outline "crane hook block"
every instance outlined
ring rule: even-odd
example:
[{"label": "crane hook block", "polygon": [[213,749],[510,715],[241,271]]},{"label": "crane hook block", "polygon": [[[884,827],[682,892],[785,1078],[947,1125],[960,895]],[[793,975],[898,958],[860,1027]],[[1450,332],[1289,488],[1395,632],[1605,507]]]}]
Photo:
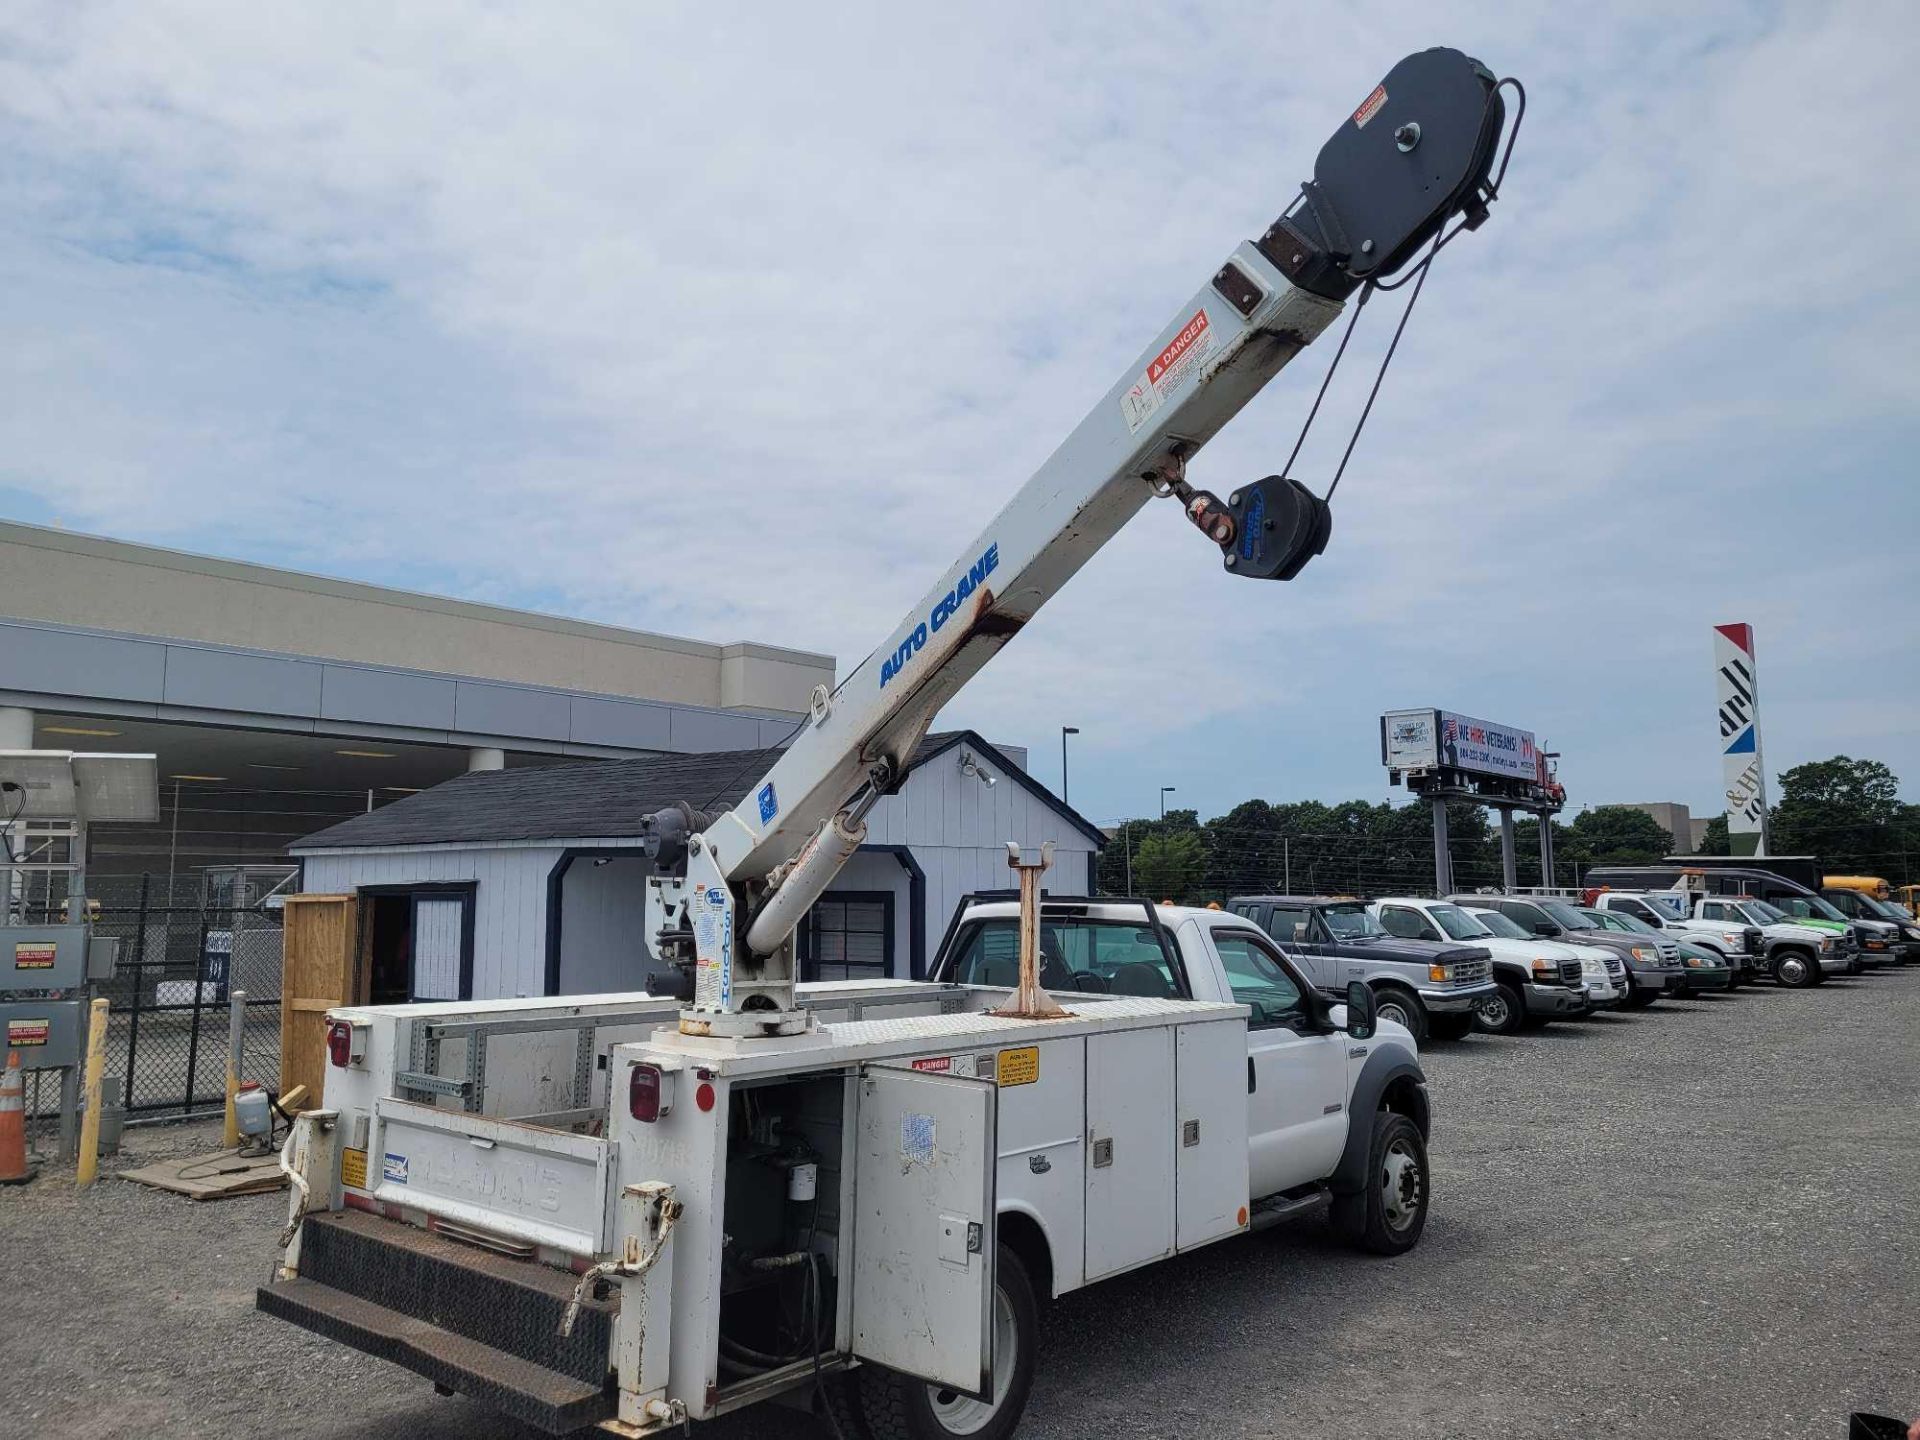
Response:
[{"label": "crane hook block", "polygon": [[1228,499],[1227,510],[1235,522],[1233,542],[1223,546],[1225,568],[1232,574],[1264,579],[1292,580],[1311,559],[1324,551],[1331,534],[1331,512],[1328,503],[1296,479],[1272,475],[1235,490]]}]

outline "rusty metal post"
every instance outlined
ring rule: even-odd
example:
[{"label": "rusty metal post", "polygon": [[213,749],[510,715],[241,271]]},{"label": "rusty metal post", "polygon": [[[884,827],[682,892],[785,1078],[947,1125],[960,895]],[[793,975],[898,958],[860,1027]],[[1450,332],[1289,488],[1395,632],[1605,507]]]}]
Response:
[{"label": "rusty metal post", "polygon": [[1009,865],[1018,874],[1020,893],[1018,985],[1007,1004],[988,1013],[998,1017],[1029,1019],[1054,1018],[1068,1014],[1040,985],[1039,938],[1040,877],[1051,866],[1054,846],[1050,840],[1044,844],[1038,862],[1023,862],[1021,848],[1016,842],[1008,842]]}]

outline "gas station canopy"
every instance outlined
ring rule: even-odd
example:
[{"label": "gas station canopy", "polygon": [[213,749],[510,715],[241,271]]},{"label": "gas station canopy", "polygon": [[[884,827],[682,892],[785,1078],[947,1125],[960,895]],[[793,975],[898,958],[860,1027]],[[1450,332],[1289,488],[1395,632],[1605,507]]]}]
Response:
[{"label": "gas station canopy", "polygon": [[27,819],[149,823],[159,820],[157,759],[153,754],[101,754],[43,750],[0,750],[0,823]]}]

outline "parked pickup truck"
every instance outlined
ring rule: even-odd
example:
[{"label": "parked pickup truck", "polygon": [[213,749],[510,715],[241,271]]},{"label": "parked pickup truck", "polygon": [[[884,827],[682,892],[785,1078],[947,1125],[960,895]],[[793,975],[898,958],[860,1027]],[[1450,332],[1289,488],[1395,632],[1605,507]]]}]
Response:
[{"label": "parked pickup truck", "polygon": [[1551,896],[1519,894],[1461,894],[1449,898],[1464,907],[1495,910],[1535,937],[1612,948],[1624,963],[1629,989],[1626,1005],[1635,1009],[1651,1003],[1663,994],[1676,995],[1685,991],[1684,967],[1676,942],[1660,936],[1635,937],[1605,930],[1571,903]]},{"label": "parked pickup truck", "polygon": [[1791,989],[1812,985],[1845,966],[1839,938],[1800,924],[1786,923],[1763,901],[1677,890],[1639,892],[1603,891],[1595,896],[1593,908],[1633,918],[1680,939],[1711,949],[1731,961],[1736,955],[1750,959],[1755,972]]},{"label": "parked pickup truck", "polygon": [[1042,910],[1047,978],[1068,1013],[1041,1021],[1003,1017],[1018,903],[969,898],[926,982],[869,981],[801,987],[821,1023],[805,1034],[752,1044],[679,1033],[675,1000],[638,994],[331,1010],[324,1108],[304,1114],[282,1157],[294,1183],[282,1262],[258,1307],[349,1346],[391,1360],[554,1434],[600,1424],[628,1436],[664,1434],[780,1395],[827,1409],[841,1433],[895,1440],[1011,1434],[1033,1383],[1040,1305],[1048,1298],[1292,1216],[1325,1210],[1339,1234],[1373,1253],[1400,1255],[1420,1240],[1428,1205],[1428,1091],[1410,1034],[1376,1018],[1366,985],[1332,1005],[1255,925],[1219,911],[1049,897]]},{"label": "parked pickup truck", "polygon": [[[1598,1005],[1617,1006],[1625,996],[1624,975],[1616,992],[1600,957],[1613,953],[1596,947],[1590,957],[1569,946],[1522,935],[1497,936],[1484,920],[1449,902],[1413,897],[1392,897],[1373,901],[1368,909],[1389,933],[1400,939],[1437,941],[1444,939],[1481,946],[1490,952],[1497,994],[1480,1005],[1479,1026],[1493,1033],[1508,1033],[1557,1018],[1586,1015]],[[1593,959],[1597,968],[1589,985],[1588,959]]]},{"label": "parked pickup truck", "polygon": [[1356,980],[1372,988],[1381,1017],[1405,1027],[1416,1038],[1461,1039],[1473,1029],[1479,1006],[1497,996],[1490,952],[1481,944],[1397,939],[1381,926],[1364,901],[1351,898],[1284,896],[1238,896],[1228,901],[1227,910],[1254,921],[1287,951],[1324,995],[1338,997]]}]

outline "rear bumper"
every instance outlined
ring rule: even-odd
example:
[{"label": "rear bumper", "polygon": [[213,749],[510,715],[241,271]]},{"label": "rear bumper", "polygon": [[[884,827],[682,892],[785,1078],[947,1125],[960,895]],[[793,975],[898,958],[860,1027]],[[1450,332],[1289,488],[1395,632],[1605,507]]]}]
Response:
[{"label": "rear bumper", "polygon": [[256,1308],[350,1347],[394,1363],[549,1433],[566,1434],[613,1416],[617,1398],[609,1379],[613,1310],[606,1301],[585,1301],[571,1337],[558,1336],[559,1321],[575,1282],[570,1274],[470,1247],[399,1222],[352,1211],[310,1216],[303,1224],[299,1277],[263,1285],[256,1292]]}]

